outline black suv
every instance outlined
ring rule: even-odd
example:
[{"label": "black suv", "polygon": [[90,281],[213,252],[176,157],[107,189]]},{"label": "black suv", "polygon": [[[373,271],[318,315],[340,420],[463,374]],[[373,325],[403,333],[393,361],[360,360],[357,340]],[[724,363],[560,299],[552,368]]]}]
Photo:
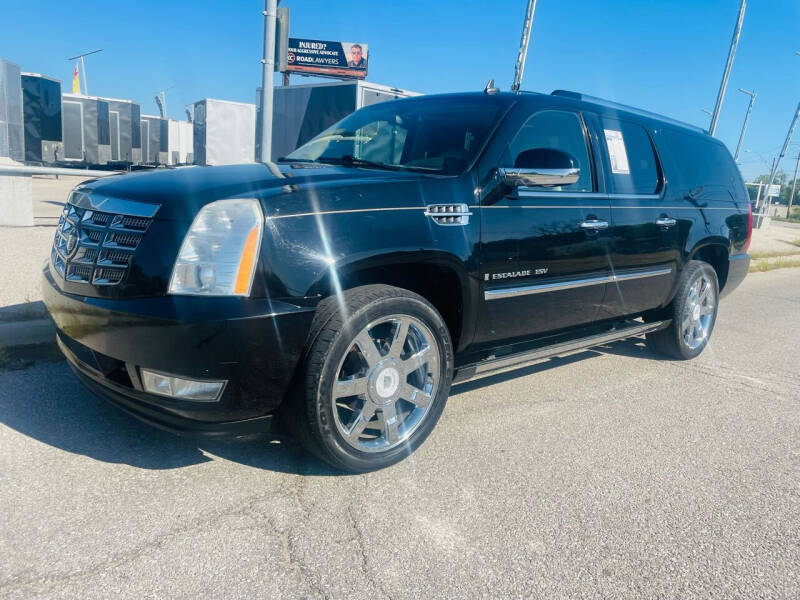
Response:
[{"label": "black suv", "polygon": [[631,336],[645,335],[651,347],[676,359],[692,359],[704,349],[714,326],[719,298],[734,289],[747,274],[752,220],[748,195],[737,167],[724,145],[701,130],[648,113],[574,93],[559,91],[552,94],[470,93],[412,98],[374,105],[355,112],[277,163],[179,169],[112,177],[79,185],[68,198],[44,275],[45,302],[57,326],[58,343],[78,376],[88,387],[139,418],[177,433],[242,435],[273,430],[280,416],[307,448],[339,469],[364,472],[396,463],[422,443],[441,416],[452,382]]}]

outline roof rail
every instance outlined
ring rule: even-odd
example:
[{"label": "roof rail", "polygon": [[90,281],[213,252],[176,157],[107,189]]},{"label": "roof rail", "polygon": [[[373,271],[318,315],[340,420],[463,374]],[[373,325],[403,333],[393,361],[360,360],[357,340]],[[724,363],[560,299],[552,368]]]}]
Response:
[{"label": "roof rail", "polygon": [[700,127],[652,112],[640,109],[616,102],[576,92],[565,90],[554,90],[551,95],[566,97],[603,106],[662,121],[671,124],[690,129],[707,135],[708,131]]}]

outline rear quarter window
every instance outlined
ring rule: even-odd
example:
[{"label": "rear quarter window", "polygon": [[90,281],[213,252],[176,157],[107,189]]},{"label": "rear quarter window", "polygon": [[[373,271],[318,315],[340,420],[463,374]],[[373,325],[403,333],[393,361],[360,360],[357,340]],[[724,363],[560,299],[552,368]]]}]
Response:
[{"label": "rear quarter window", "polygon": [[670,154],[680,180],[680,187],[685,191],[690,192],[703,188],[724,188],[738,194],[742,186],[739,172],[727,148],[722,144],[714,140],[667,127],[661,133],[662,141]]}]

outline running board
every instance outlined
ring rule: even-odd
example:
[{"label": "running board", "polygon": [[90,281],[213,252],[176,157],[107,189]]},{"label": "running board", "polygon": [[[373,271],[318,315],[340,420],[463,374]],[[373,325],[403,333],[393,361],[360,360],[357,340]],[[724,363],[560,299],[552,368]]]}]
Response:
[{"label": "running board", "polygon": [[475,378],[490,375],[502,370],[521,367],[539,361],[568,354],[589,348],[663,329],[670,325],[671,319],[647,323],[636,322],[598,334],[573,340],[558,343],[528,351],[521,352],[497,358],[489,358],[479,362],[459,368],[454,378],[454,383],[460,383]]}]

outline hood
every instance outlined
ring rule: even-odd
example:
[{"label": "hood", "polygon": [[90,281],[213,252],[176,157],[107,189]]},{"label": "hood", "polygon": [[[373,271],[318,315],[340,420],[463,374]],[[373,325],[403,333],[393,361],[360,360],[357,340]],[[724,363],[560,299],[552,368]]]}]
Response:
[{"label": "hood", "polygon": [[[120,175],[92,181],[80,187],[96,197],[111,197],[161,205],[155,218],[162,220],[191,220],[202,206],[219,199],[235,197],[253,197],[261,199],[267,217],[276,210],[284,213],[291,210],[291,197],[296,192],[384,183],[398,183],[418,180],[421,176],[417,173],[325,165],[299,164],[251,163],[251,164],[164,169]],[[276,208],[268,198],[286,195]],[[299,194],[304,198],[309,194]]]}]

